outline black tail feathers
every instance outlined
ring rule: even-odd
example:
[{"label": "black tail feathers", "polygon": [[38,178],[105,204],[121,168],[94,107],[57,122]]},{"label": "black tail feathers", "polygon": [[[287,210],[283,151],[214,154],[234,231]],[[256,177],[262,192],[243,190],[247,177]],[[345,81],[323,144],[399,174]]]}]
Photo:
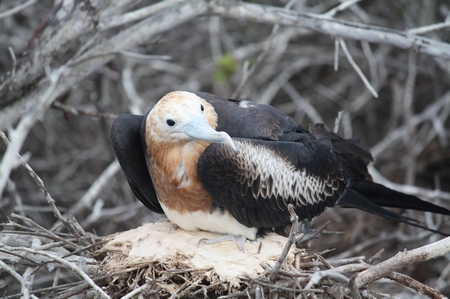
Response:
[{"label": "black tail feathers", "polygon": [[440,231],[434,230],[427,227],[418,221],[409,217],[403,216],[383,208],[383,207],[390,207],[432,212],[446,215],[450,215],[450,210],[422,200],[414,196],[401,193],[378,184],[368,181],[356,181],[351,187],[340,201],[339,205],[349,207],[356,208],[385,218],[404,223],[446,236],[450,236],[449,235]]}]

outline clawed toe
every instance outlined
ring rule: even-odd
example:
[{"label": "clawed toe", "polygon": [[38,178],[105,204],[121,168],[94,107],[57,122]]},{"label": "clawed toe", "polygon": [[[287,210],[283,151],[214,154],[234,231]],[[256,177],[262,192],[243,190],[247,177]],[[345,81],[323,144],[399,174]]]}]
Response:
[{"label": "clawed toe", "polygon": [[226,235],[222,235],[222,236],[212,239],[203,238],[198,241],[197,248],[198,248],[201,243],[212,244],[214,244],[226,241],[232,241],[236,243],[241,251],[244,252],[244,246],[246,239],[246,237],[242,236]]}]

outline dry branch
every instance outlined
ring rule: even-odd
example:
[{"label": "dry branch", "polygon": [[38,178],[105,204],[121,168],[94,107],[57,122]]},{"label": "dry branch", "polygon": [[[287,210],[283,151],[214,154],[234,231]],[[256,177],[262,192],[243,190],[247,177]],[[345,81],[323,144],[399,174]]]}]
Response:
[{"label": "dry branch", "polygon": [[385,276],[391,272],[396,271],[412,264],[443,256],[450,252],[450,236],[444,239],[428,245],[423,246],[419,248],[411,250],[406,250],[398,253],[393,257],[383,262],[364,271],[356,276],[355,281],[356,286],[362,287]]},{"label": "dry branch", "polygon": [[[66,63],[67,72],[62,77],[57,89],[53,93],[51,100],[55,99],[91,73],[114,58],[119,53],[130,48],[142,40],[147,40],[154,36],[202,15],[212,14],[249,21],[300,27],[341,38],[345,38],[390,45],[405,49],[413,49],[419,52],[449,59],[450,55],[450,44],[386,28],[372,26],[331,18],[327,16],[296,12],[291,10],[254,4],[235,2],[197,0],[186,3],[178,1],[167,1],[145,8],[146,13],[134,12],[135,16],[129,20],[128,16],[121,16],[127,21],[120,21],[120,24],[138,20],[147,16],[147,18],[110,38],[102,39],[101,34],[94,35],[85,45],[92,47],[84,49]],[[51,39],[46,42],[44,47],[38,51],[32,53],[32,58],[17,70],[16,75],[5,80],[0,86],[0,94],[4,98],[0,104],[5,107],[0,113],[0,129],[4,129],[17,121],[20,117],[33,109],[33,99],[23,93],[24,85],[31,85],[40,86],[33,90],[33,96],[42,94],[46,88],[40,84],[44,68],[52,64],[52,59],[59,59],[52,56],[54,49],[66,49],[71,41],[79,39],[83,35],[92,34],[96,29],[94,24],[99,17],[102,27],[109,27],[101,21],[110,17],[103,13],[111,11],[106,7],[93,7],[95,12],[84,10],[84,3],[79,3],[74,9],[69,18]],[[5,93],[6,89],[10,90],[9,94]]]},{"label": "dry branch", "polygon": [[388,44],[403,49],[412,49],[419,52],[443,58],[450,59],[450,44],[442,42],[405,32],[391,29],[331,18],[325,15],[320,15],[308,13],[302,13],[275,7],[255,4],[235,2],[231,4],[219,1],[211,5],[211,11],[224,17],[237,18],[255,22],[264,22],[272,24],[277,24],[289,26],[296,26],[336,37],[348,39],[371,42],[379,44]]},{"label": "dry branch", "polygon": [[[0,287],[17,285],[15,294],[5,291],[8,296],[36,298],[51,294],[58,298],[82,298],[85,293],[94,294],[95,284],[120,289],[126,297],[188,294],[197,296],[217,294],[224,298],[246,297],[267,298],[277,297],[322,298],[324,290],[340,295],[351,291],[356,298],[366,283],[380,276],[394,280],[432,298],[443,298],[442,294],[432,289],[434,277],[422,284],[409,277],[391,271],[417,261],[411,257],[398,264],[398,256],[372,267],[361,255],[372,256],[385,243],[391,256],[398,246],[413,248],[436,239],[435,235],[399,228],[389,233],[379,233],[378,226],[364,216],[332,211],[325,213],[341,229],[354,234],[340,237],[323,236],[315,245],[338,251],[319,254],[312,249],[296,251],[292,264],[281,258],[275,271],[275,260],[260,262],[264,274],[242,277],[239,289],[221,282],[207,284],[194,273],[205,274],[213,269],[182,267],[171,269],[162,264],[142,265],[106,276],[96,276],[91,271],[96,268],[92,257],[103,259],[95,253],[100,239],[84,232],[73,215],[84,225],[106,235],[151,221],[153,216],[137,204],[112,157],[107,138],[108,118],[128,110],[141,115],[151,108],[151,103],[164,93],[178,89],[212,91],[228,98],[234,90],[242,98],[273,104],[307,126],[309,121],[330,123],[339,111],[343,111],[339,127],[346,137],[361,138],[372,146],[372,152],[380,161],[372,170],[374,180],[400,191],[435,201],[450,200],[448,179],[443,172],[433,171],[434,185],[419,181],[425,170],[436,165],[445,170],[448,153],[450,102],[449,90],[450,46],[444,31],[449,28],[448,22],[440,22],[437,8],[430,8],[424,3],[402,8],[402,16],[391,20],[379,4],[352,0],[339,2],[332,0],[311,8],[301,1],[289,1],[287,8],[237,1],[210,0],[145,2],[128,0],[110,1],[60,1],[40,15],[32,10],[43,7],[40,2],[29,0],[22,5],[6,3],[6,10],[0,13],[1,30],[0,35],[0,68],[5,71],[0,84],[0,127],[11,139],[11,146],[5,147],[0,166],[0,214],[11,221],[2,225],[0,256]],[[227,82],[215,82],[213,76],[218,67],[213,62],[224,54],[230,54],[237,70],[226,78]],[[67,273],[55,257],[30,252],[56,255],[74,267],[69,272],[85,271],[92,281]],[[38,189],[34,189],[17,167],[25,163],[36,167],[32,174]],[[444,293],[449,286],[448,265],[440,274],[436,288]],[[408,172],[409,182],[418,181],[422,187],[399,184],[399,172]],[[427,216],[427,225],[448,228],[445,221]],[[358,68],[360,77],[380,95],[376,102],[366,87],[359,83]],[[422,22],[418,10],[435,13],[429,22]],[[17,27],[17,36],[5,35],[9,27]],[[72,117],[58,119],[62,112],[48,109],[51,105]],[[363,295],[378,296],[374,285]],[[29,39],[22,46],[19,36],[28,35]],[[25,33],[23,19],[27,19],[30,27]],[[77,283],[64,283],[66,276]],[[410,257],[412,250],[398,255]],[[33,245],[31,240],[40,240],[41,245]],[[38,195],[39,188],[44,194],[45,201]],[[432,1],[430,5],[441,5],[441,1]],[[26,150],[22,159],[16,154]],[[376,268],[383,274],[372,275]],[[390,10],[395,3],[389,3],[386,9]],[[384,178],[397,179],[395,184]],[[340,287],[330,288],[330,282]],[[58,209],[50,191],[58,203]]]},{"label": "dry branch", "polygon": [[399,283],[403,285],[411,288],[415,290],[420,294],[424,294],[429,297],[431,298],[442,299],[447,298],[446,296],[429,287],[406,275],[400,273],[394,272],[392,272],[388,274],[387,273],[386,277]]}]

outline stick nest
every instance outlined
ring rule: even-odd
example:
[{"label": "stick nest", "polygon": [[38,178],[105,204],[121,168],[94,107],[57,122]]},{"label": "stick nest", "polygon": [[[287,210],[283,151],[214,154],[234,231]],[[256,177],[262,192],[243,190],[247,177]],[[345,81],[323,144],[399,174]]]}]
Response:
[{"label": "stick nest", "polygon": [[[247,241],[244,252],[240,251],[236,243],[227,241],[215,244],[201,244],[197,246],[200,239],[217,237],[216,234],[205,232],[187,232],[181,229],[173,229],[168,221],[144,225],[136,229],[110,236],[107,242],[97,253],[101,263],[101,270],[108,278],[105,282],[107,293],[112,294],[112,298],[118,298],[141,287],[144,293],[162,298],[175,297],[193,297],[226,298],[253,295],[257,292],[274,292],[281,293],[287,298],[294,296],[296,284],[301,277],[307,278],[314,269],[321,265],[319,255],[312,250],[291,248],[283,261],[279,276],[274,282],[270,281],[269,276],[281,253],[288,239],[272,233],[253,242]],[[328,287],[325,283],[324,288],[311,290],[316,293],[323,293]]]}]

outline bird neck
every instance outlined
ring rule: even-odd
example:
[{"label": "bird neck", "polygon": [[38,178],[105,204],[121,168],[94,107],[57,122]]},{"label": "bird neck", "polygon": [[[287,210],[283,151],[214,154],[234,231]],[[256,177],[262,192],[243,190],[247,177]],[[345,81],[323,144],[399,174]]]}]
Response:
[{"label": "bird neck", "polygon": [[179,211],[186,211],[190,212],[209,208],[211,201],[199,180],[197,173],[197,166],[198,160],[209,143],[197,140],[192,140],[187,142],[169,143],[160,143],[148,148],[151,157],[148,167],[156,190],[160,201],[166,206],[170,208],[175,208]]}]

